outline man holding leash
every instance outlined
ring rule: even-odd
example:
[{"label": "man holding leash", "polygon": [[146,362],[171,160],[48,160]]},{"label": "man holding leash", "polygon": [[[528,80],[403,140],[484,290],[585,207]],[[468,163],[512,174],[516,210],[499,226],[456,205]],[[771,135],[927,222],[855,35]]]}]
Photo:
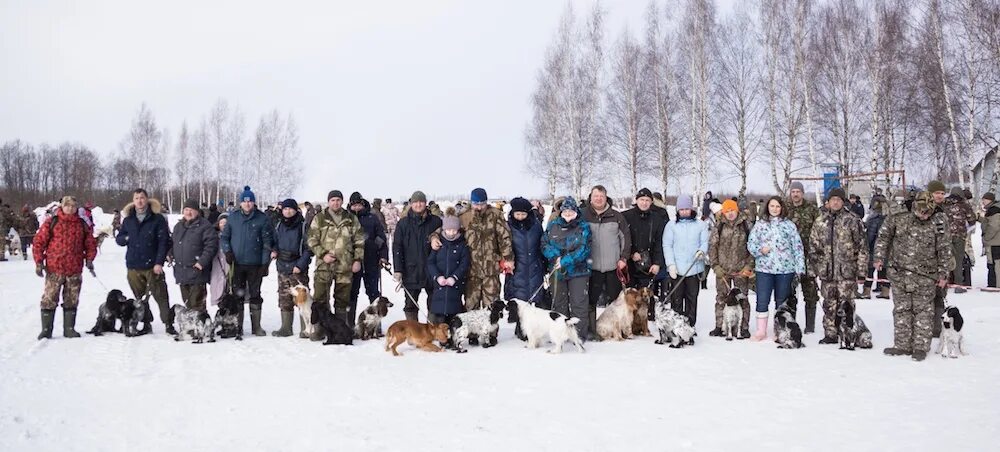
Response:
[{"label": "man holding leash", "polygon": [[[240,208],[229,215],[220,237],[220,246],[224,253],[227,263],[233,266],[231,277],[233,292],[238,295],[242,294],[242,298],[250,305],[251,326],[253,336],[266,336],[266,332],[260,326],[262,309],[261,284],[270,264],[270,260],[277,257],[277,253],[274,249],[274,230],[268,217],[256,207],[255,195],[248,185],[240,195]],[[238,316],[238,327],[242,332],[244,312],[241,306]]]},{"label": "man holding leash", "polygon": [[163,266],[172,245],[167,220],[161,213],[161,205],[158,200],[149,198],[147,193],[142,187],[133,191],[132,202],[122,210],[124,217],[118,234],[115,238],[117,245],[126,247],[126,262],[128,283],[136,299],[142,299],[147,293],[151,293],[159,308],[160,319],[163,323],[168,334],[177,335],[173,322],[173,313],[170,307]]},{"label": "man holding leash", "polygon": [[402,286],[406,294],[404,313],[407,320],[417,320],[419,310],[418,301],[421,290],[426,291],[428,302],[433,294],[433,287],[428,277],[427,268],[427,259],[431,252],[430,235],[442,227],[442,218],[430,214],[427,209],[427,198],[423,192],[415,191],[410,198],[407,211],[397,224],[393,235],[392,246],[394,281]]},{"label": "man holding leash", "polygon": [[[314,298],[316,302],[329,302],[333,287],[334,315],[348,323],[349,318],[356,315],[349,307],[353,275],[361,271],[364,252],[365,239],[361,224],[355,215],[343,208],[343,196],[340,190],[332,190],[328,195],[328,207],[316,215],[308,231],[308,246],[317,258],[317,265],[315,273]],[[314,336],[313,340],[320,339]]]}]

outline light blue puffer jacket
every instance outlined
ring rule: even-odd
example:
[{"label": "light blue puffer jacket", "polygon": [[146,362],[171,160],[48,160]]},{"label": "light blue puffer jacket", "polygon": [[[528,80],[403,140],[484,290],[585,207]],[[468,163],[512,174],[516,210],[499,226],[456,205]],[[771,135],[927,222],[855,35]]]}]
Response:
[{"label": "light blue puffer jacket", "polygon": [[[678,221],[667,223],[662,239],[665,263],[667,266],[676,265],[678,276],[688,276],[700,274],[705,268],[704,260],[694,258],[698,250],[707,255],[709,243],[709,231],[706,223],[696,219],[679,219]],[[686,274],[684,273],[690,266],[690,270]]]}]

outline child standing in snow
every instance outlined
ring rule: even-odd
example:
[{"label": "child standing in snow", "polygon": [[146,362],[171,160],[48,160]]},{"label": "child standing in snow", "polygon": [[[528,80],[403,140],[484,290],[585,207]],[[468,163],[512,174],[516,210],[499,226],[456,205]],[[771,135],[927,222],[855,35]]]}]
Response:
[{"label": "child standing in snow", "polygon": [[471,263],[471,253],[460,229],[461,225],[459,218],[453,215],[447,215],[442,220],[441,249],[431,251],[427,263],[428,276],[433,283],[434,291],[429,303],[428,312],[428,323],[447,323],[456,314],[464,312],[463,294],[467,276]]}]

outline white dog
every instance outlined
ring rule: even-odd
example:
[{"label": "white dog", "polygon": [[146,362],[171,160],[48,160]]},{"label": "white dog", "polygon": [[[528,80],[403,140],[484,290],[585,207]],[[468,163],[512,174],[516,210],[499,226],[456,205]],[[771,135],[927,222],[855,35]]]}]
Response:
[{"label": "white dog", "polygon": [[678,313],[672,309],[669,302],[665,301],[658,301],[656,304],[656,324],[660,338],[655,341],[656,344],[669,344],[669,348],[679,348],[685,345],[693,345],[693,338],[695,330],[690,326],[686,317]]},{"label": "white dog", "polygon": [[315,330],[317,326],[311,322],[313,299],[309,292],[308,287],[302,284],[298,284],[289,289],[289,292],[293,298],[299,311],[300,317],[304,323],[304,327],[300,334],[300,338],[308,338]]},{"label": "white dog", "polygon": [[551,353],[561,353],[563,344],[568,341],[575,345],[579,352],[585,352],[575,326],[580,321],[577,317],[570,318],[553,311],[538,308],[524,301],[513,299],[507,302],[508,323],[519,323],[522,333],[527,336],[527,348],[537,348],[547,334],[554,347],[548,351]]},{"label": "white dog", "polygon": [[959,354],[963,355],[967,354],[964,349],[964,338],[962,333],[962,329],[964,325],[964,320],[958,308],[949,306],[947,307],[942,315],[942,328],[936,353],[940,354],[943,357],[957,358]]},{"label": "white dog", "polygon": [[597,334],[604,340],[619,340],[628,339],[632,337],[632,328],[634,316],[640,302],[640,298],[641,294],[639,290],[631,288],[622,292],[618,299],[613,302],[605,309],[597,320],[596,329]]}]

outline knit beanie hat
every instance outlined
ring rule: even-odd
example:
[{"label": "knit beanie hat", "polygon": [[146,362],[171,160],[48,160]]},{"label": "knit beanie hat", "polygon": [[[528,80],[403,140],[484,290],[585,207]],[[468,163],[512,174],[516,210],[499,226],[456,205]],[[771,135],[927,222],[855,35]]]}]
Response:
[{"label": "knit beanie hat", "polygon": [[731,199],[728,199],[722,203],[722,208],[721,210],[723,214],[732,211],[738,211],[739,209],[737,202]]},{"label": "knit beanie hat", "polygon": [[470,200],[474,203],[482,203],[487,202],[488,198],[487,193],[484,188],[475,188],[471,193]]},{"label": "knit beanie hat", "polygon": [[834,197],[838,197],[842,202],[847,200],[847,196],[845,191],[841,188],[838,187],[830,190],[827,195],[826,200],[828,201]]},{"label": "knit beanie hat", "polygon": [[183,208],[191,208],[189,209],[199,210],[198,200],[188,198],[185,202],[184,201]]},{"label": "knit beanie hat", "polygon": [[331,190],[328,194],[327,200],[329,201],[330,199],[337,198],[343,200],[343,195],[341,191],[339,190]]},{"label": "knit beanie hat", "polygon": [[994,193],[990,192],[986,192],[982,197],[982,199],[985,199],[994,202],[996,201],[996,197]]},{"label": "knit beanie hat", "polygon": [[804,187],[802,183],[797,181],[793,181],[790,186],[790,190],[799,190],[805,192]]},{"label": "knit beanie hat", "polygon": [[578,203],[573,196],[566,196],[563,200],[560,206],[560,211],[571,210],[578,211],[579,209]]},{"label": "knit beanie hat", "polygon": [[361,203],[363,198],[359,192],[355,191],[350,195],[349,202],[350,205]]},{"label": "knit beanie hat", "polygon": [[927,192],[932,194],[936,192],[946,192],[946,187],[942,182],[938,180],[932,180],[927,187]]},{"label": "knit beanie hat", "polygon": [[281,209],[287,208],[291,208],[297,210],[295,211],[299,210],[299,208],[298,204],[295,199],[289,198],[284,200],[283,200],[280,205]]},{"label": "knit beanie hat", "polygon": [[251,191],[250,186],[245,186],[242,192],[239,197],[240,202],[247,201],[256,202],[255,194]]},{"label": "knit beanie hat", "polygon": [[640,198],[645,197],[650,198],[651,201],[653,199],[653,195],[651,191],[647,188],[643,188],[638,191],[638,192],[635,197],[636,201]]},{"label": "knit beanie hat", "polygon": [[416,202],[422,202],[426,203],[427,202],[427,198],[425,194],[421,191],[414,191],[410,198],[409,202],[413,203]]},{"label": "knit beanie hat", "polygon": [[532,209],[531,202],[524,198],[520,197],[515,197],[517,198],[512,199],[510,203],[512,212],[520,212],[529,213]]},{"label": "knit beanie hat", "polygon": [[689,195],[681,195],[677,197],[676,208],[677,210],[688,209],[693,209],[693,201]]}]

